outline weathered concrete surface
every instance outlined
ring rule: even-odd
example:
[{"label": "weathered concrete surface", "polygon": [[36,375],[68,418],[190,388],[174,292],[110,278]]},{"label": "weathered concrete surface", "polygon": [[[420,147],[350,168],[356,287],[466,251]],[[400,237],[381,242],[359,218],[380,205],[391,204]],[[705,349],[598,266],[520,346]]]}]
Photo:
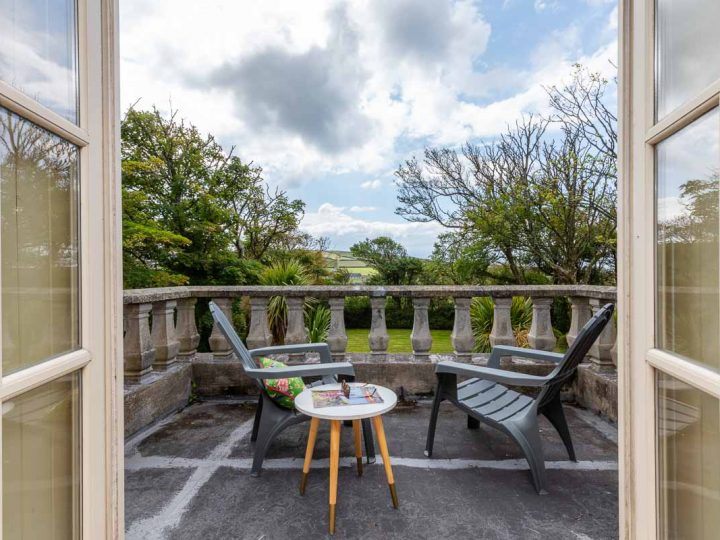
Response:
[{"label": "weathered concrete surface", "polygon": [[176,363],[165,371],[152,373],[147,382],[136,385],[126,385],[124,391],[124,415],[125,419],[124,432],[126,437],[187,406],[191,390],[192,366],[187,363]]},{"label": "weathered concrete surface", "polygon": [[[434,459],[422,456],[429,413],[429,402],[419,404],[402,406],[384,417],[400,503],[398,511],[392,508],[381,464],[365,466],[365,475],[357,477],[350,458],[343,462],[339,476],[336,538],[393,539],[513,538],[606,539],[617,538],[617,448],[613,440],[614,428],[586,411],[565,407],[580,464],[569,463],[558,435],[545,420],[541,424],[551,494],[538,497],[533,488],[517,447],[502,434],[487,427],[468,431],[463,414],[444,404],[439,419]],[[249,477],[251,409],[247,405],[209,402],[193,405],[141,441],[135,441],[126,449],[126,524],[128,540],[152,538],[185,539],[248,539],[327,538],[327,458],[329,447],[327,426],[322,423],[306,494],[301,497],[297,491],[308,426],[307,422],[286,430],[272,446],[261,478]],[[351,428],[342,429],[341,456],[353,456]]]},{"label": "weathered concrete surface", "polygon": [[617,374],[616,370],[607,370],[599,371],[588,365],[581,365],[578,369],[578,374],[573,385],[573,395],[578,404],[601,414],[615,423],[618,418],[618,397]]},{"label": "weathered concrete surface", "polygon": [[239,396],[256,395],[259,391],[258,387],[254,380],[246,376],[241,363],[233,355],[223,358],[214,358],[212,354],[198,353],[192,363],[193,371],[193,380],[197,394],[204,397]]}]

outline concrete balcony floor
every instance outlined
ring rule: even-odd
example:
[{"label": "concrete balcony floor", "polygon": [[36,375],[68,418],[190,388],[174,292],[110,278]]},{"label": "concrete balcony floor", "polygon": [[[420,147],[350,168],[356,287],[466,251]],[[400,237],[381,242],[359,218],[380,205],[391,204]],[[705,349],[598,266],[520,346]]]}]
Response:
[{"label": "concrete balcony floor", "polygon": [[[392,508],[382,465],[366,465],[363,477],[356,476],[351,427],[343,427],[335,539],[444,539],[463,538],[512,539],[595,539],[618,538],[618,509],[617,434],[614,427],[586,410],[565,406],[579,462],[570,463],[557,433],[543,418],[541,425],[551,493],[537,496],[521,452],[506,436],[485,426],[468,431],[463,414],[444,403],[438,422],[434,456],[430,461],[423,454],[430,403],[401,405],[384,418],[400,504],[398,511]],[[322,421],[306,493],[300,497],[298,490],[309,422],[288,428],[276,441],[267,458],[263,474],[258,479],[250,477],[252,405],[234,402],[206,402],[195,404],[152,429],[129,440],[126,447],[126,526],[128,539],[299,539],[327,537],[327,519],[329,428]]]}]

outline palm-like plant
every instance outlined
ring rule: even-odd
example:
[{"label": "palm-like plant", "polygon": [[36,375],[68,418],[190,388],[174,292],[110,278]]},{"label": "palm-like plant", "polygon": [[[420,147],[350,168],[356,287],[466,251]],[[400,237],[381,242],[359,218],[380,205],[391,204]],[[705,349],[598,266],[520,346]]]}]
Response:
[{"label": "palm-like plant", "polygon": [[[491,348],[489,337],[492,329],[494,318],[494,303],[490,297],[479,297],[473,299],[470,307],[471,320],[475,341],[475,352],[489,352]],[[532,321],[532,303],[529,298],[519,297],[513,297],[511,305],[511,322],[517,345],[523,347],[528,347],[527,335]]]},{"label": "palm-like plant", "polygon": [[331,313],[328,307],[321,304],[312,309],[306,310],[305,319],[309,342],[315,343],[326,342],[329,331],[331,319]]},{"label": "palm-like plant", "polygon": [[[274,286],[297,286],[308,285],[310,281],[309,277],[303,265],[294,258],[273,263],[262,272],[259,280],[261,285]],[[268,323],[273,336],[273,343],[278,344],[284,343],[287,326],[287,302],[283,296],[274,296],[269,299],[268,310]]]}]

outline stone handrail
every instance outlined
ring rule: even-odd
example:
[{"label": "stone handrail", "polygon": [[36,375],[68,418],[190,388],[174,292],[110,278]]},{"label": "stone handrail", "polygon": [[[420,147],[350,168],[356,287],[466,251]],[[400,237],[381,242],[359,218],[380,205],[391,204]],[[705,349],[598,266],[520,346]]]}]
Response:
[{"label": "stone handrail", "polygon": [[[327,341],[335,359],[345,357],[347,342],[344,318],[345,297],[365,296],[370,298],[372,318],[368,339],[372,358],[382,362],[386,357],[389,341],[385,317],[385,301],[387,297],[411,297],[414,308],[414,322],[409,345],[416,361],[429,361],[432,342],[428,312],[430,300],[436,298],[453,298],[455,305],[455,316],[451,339],[456,356],[463,361],[470,361],[475,343],[470,316],[471,298],[476,297],[491,297],[494,302],[494,319],[490,339],[492,345],[515,345],[515,339],[510,318],[511,299],[515,296],[530,297],[533,304],[532,324],[528,336],[530,347],[552,351],[556,344],[550,316],[553,297],[569,297],[571,305],[571,323],[567,336],[568,344],[572,343],[585,322],[605,303],[616,299],[615,287],[574,285],[496,286],[382,286],[348,285],[342,286],[196,286],[124,290],[125,318],[124,357],[126,382],[139,383],[147,379],[154,370],[163,371],[177,361],[190,360],[196,355],[199,339],[195,316],[195,305],[198,298],[211,298],[230,318],[233,299],[248,297],[250,308],[249,332],[246,340],[249,349],[271,345],[272,336],[268,325],[267,312],[269,297],[285,296],[288,307],[288,322],[285,343],[305,343],[307,336],[304,321],[304,299],[308,297],[327,300],[330,307],[331,319]],[[615,326],[610,323],[588,354],[594,368],[601,369],[614,369]],[[208,342],[213,356],[219,359],[231,356],[231,348],[218,328],[214,327]]]}]

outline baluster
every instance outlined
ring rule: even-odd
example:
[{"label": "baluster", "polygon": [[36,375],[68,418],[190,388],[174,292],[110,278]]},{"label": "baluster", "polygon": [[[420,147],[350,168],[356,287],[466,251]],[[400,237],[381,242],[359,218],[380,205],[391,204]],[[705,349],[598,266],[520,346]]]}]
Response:
[{"label": "baluster", "polygon": [[430,302],[430,298],[413,298],[414,316],[413,328],[411,334],[411,343],[415,356],[428,357],[432,346],[432,337],[429,326],[428,311]]},{"label": "baluster", "polygon": [[329,303],[331,318],[327,341],[335,361],[343,361],[347,346],[348,338],[346,332],[344,317],[344,313],[345,297],[329,298]]},{"label": "baluster", "polygon": [[[287,307],[287,315],[288,319],[287,330],[285,336],[285,344],[302,344],[308,342],[308,336],[304,318],[305,299],[302,297],[286,297]],[[293,354],[289,356],[289,360],[297,362],[304,360],[305,354]]]},{"label": "baluster", "polygon": [[570,297],[571,307],[571,322],[570,327],[566,336],[568,346],[571,346],[582,328],[592,316],[592,312],[589,303],[589,299],[585,297]]},{"label": "baluster", "polygon": [[180,344],[176,337],[174,316],[177,303],[175,300],[162,301],[154,302],[152,306],[152,324],[151,339],[156,352],[153,364],[154,369],[162,371],[168,369],[177,359]]},{"label": "baluster", "polygon": [[493,326],[489,338],[492,346],[503,345],[508,345],[512,346],[516,345],[516,339],[513,331],[511,317],[511,311],[512,297],[505,298],[493,298],[494,306]]},{"label": "baluster", "polygon": [[472,329],[471,318],[470,314],[471,298],[454,298],[455,310],[454,323],[451,338],[455,353],[459,360],[466,361],[470,359],[475,345],[475,341]]},{"label": "baluster", "polygon": [[[616,338],[615,320],[610,320],[590,349],[589,354],[593,368],[600,370],[606,370],[614,368],[612,356],[612,349],[615,344]],[[594,316],[607,302],[600,299],[592,298],[590,304]]]},{"label": "baluster", "polygon": [[177,315],[176,334],[178,338],[179,346],[178,356],[180,360],[189,360],[193,359],[196,353],[200,338],[196,325],[195,310],[197,299],[193,297],[179,299],[177,303]]},{"label": "baluster", "polygon": [[532,298],[533,308],[532,322],[530,331],[528,335],[528,340],[531,348],[549,351],[554,350],[556,343],[556,339],[553,332],[551,318],[551,309],[553,298]]},{"label": "baluster", "polygon": [[152,372],[152,365],[155,358],[155,350],[153,346],[150,332],[149,317],[152,305],[148,304],[133,304],[125,305],[124,310],[127,329],[124,338],[124,373],[126,382],[135,383],[143,382]]},{"label": "baluster", "polygon": [[[213,324],[213,328],[209,340],[210,349],[215,357],[226,357],[231,355],[232,351],[228,342],[218,324]],[[232,320],[232,300],[229,298],[214,298],[213,301],[231,322]]]},{"label": "baluster", "polygon": [[307,331],[305,326],[304,313],[305,299],[302,297],[286,297],[288,323],[285,338],[285,344],[298,344],[307,343],[308,339]]},{"label": "baluster", "polygon": [[251,311],[248,335],[246,341],[248,349],[253,349],[265,347],[272,345],[272,334],[269,328],[268,321],[268,309],[269,297],[250,297],[250,311]]},{"label": "baluster", "polygon": [[369,346],[372,355],[378,356],[382,356],[386,355],[389,342],[389,336],[387,332],[385,313],[385,306],[386,300],[385,296],[370,297],[371,307],[371,327],[368,338]]}]

